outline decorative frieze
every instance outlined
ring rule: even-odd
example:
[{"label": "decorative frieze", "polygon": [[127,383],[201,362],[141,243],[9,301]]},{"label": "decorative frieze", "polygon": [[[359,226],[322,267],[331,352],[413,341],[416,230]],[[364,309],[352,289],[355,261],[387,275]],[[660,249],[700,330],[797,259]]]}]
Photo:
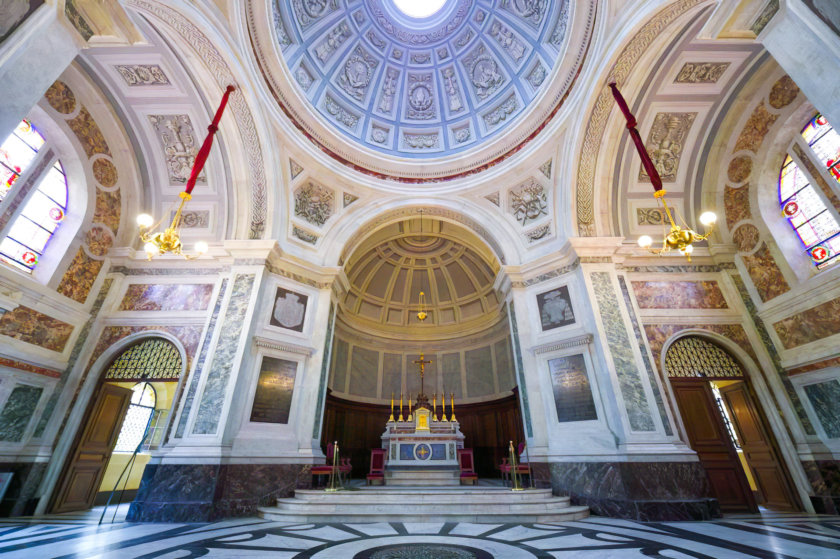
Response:
[{"label": "decorative frieze", "polygon": [[730,66],[731,62],[686,62],[681,69],[675,78],[674,83],[683,84],[716,84]]},{"label": "decorative frieze", "polygon": [[334,214],[334,200],[335,194],[333,190],[315,183],[310,182],[295,190],[295,215],[302,218],[308,222],[315,225],[321,226]]},{"label": "decorative frieze", "polygon": [[[161,145],[164,154],[169,180],[174,184],[185,184],[189,179],[198,149],[198,141],[197,136],[189,116],[185,114],[178,114],[174,115],[147,115]],[[206,174],[203,170],[198,177],[199,182],[206,182]]]},{"label": "decorative frieze", "polygon": [[523,226],[540,218],[548,214],[548,208],[547,195],[543,186],[535,180],[531,179],[521,185],[509,191],[509,209],[514,218]]},{"label": "decorative frieze", "polygon": [[124,65],[116,65],[115,67],[126,83],[129,87],[142,86],[151,86],[170,85],[170,81],[161,67],[155,64],[126,64]]},{"label": "decorative frieze", "polygon": [[[657,113],[649,134],[647,143],[647,150],[656,169],[664,183],[672,183],[676,181],[680,161],[688,134],[696,118],[697,113]],[[642,166],[639,173],[639,180],[647,181],[651,180]]]}]

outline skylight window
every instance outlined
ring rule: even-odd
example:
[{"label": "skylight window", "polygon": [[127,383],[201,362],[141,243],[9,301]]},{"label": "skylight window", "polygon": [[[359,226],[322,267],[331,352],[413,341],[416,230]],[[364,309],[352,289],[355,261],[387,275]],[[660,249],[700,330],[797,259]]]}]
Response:
[{"label": "skylight window", "polygon": [[446,2],[446,0],[394,0],[394,3],[399,10],[407,16],[419,19],[429,17],[439,12]]}]

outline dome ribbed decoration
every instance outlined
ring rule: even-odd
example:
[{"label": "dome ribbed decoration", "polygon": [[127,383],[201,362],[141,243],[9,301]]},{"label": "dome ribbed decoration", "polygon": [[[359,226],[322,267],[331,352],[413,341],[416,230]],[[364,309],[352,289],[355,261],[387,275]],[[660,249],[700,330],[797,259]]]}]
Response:
[{"label": "dome ribbed decoration", "polygon": [[275,28],[279,48],[300,91],[323,118],[342,134],[378,152],[412,158],[431,158],[469,150],[502,133],[530,106],[562,54],[568,18],[568,0],[447,0],[439,11],[426,18],[414,19],[401,12],[391,0],[274,0]]}]

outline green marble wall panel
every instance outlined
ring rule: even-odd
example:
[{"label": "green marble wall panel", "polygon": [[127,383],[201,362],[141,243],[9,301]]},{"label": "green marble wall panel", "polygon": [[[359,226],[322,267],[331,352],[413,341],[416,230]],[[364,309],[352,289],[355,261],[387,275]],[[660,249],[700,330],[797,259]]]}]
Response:
[{"label": "green marble wall panel", "polygon": [[402,355],[398,354],[391,354],[385,353],[383,359],[383,388],[382,397],[390,399],[392,393],[397,399],[402,390]]},{"label": "green marble wall panel", "polygon": [[655,431],[655,426],[645,392],[641,373],[638,369],[632,349],[631,342],[620,311],[621,305],[608,272],[592,272],[590,276],[611,357],[617,376],[621,393],[632,431]]},{"label": "green marble wall panel", "polygon": [[234,367],[234,362],[245,322],[252,290],[255,280],[255,274],[237,274],[233,282],[230,298],[220,326],[221,330],[200,402],[193,430],[193,434],[216,434],[221,418],[220,414],[223,407],[228,384]]},{"label": "green marble wall panel", "polygon": [[441,356],[442,366],[443,387],[447,393],[454,393],[459,398],[464,397],[461,378],[461,374],[460,353],[448,353]]},{"label": "green marble wall panel", "polygon": [[350,394],[365,396],[376,395],[379,360],[379,352],[357,346],[353,348],[350,369],[350,381],[348,390]]},{"label": "green marble wall panel", "polygon": [[12,390],[0,414],[0,440],[11,442],[20,442],[28,425],[34,414],[37,405],[43,392],[43,388],[29,385],[18,384]]},{"label": "green marble wall panel", "polygon": [[511,338],[515,360],[514,360],[519,381],[520,388],[519,393],[521,399],[524,418],[525,427],[528,437],[533,437],[533,429],[528,396],[526,388],[524,368],[523,364],[521,346],[519,337],[514,304],[512,301],[508,304],[511,333]]},{"label": "green marble wall panel", "polygon": [[835,379],[830,381],[806,385],[803,388],[826,434],[830,438],[840,438],[840,381]]},{"label": "green marble wall panel", "polygon": [[322,359],[317,401],[313,429],[313,439],[320,439],[320,432],[322,424],[323,408],[326,397],[326,390],[328,382],[329,365],[332,360],[331,352],[334,333],[336,308],[331,301],[329,311],[329,315]]},{"label": "green marble wall panel", "polygon": [[470,397],[477,397],[490,395],[495,393],[492,357],[490,346],[465,352],[465,364],[467,379],[467,391]]}]

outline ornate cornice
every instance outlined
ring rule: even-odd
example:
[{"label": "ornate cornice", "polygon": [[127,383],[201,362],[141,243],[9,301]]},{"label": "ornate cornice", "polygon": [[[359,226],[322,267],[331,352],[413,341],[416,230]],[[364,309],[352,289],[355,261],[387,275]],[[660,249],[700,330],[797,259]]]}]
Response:
[{"label": "ornate cornice", "polygon": [[596,235],[594,219],[594,185],[598,154],[602,145],[608,119],[614,104],[611,92],[607,84],[613,82],[623,85],[638,62],[656,38],[675,20],[691,9],[707,0],[680,0],[662,10],[646,23],[624,48],[608,74],[588,121],[580,153],[580,161],[578,170],[576,200],[578,228],[578,235],[588,237]]},{"label": "ornate cornice", "polygon": [[551,342],[539,345],[530,349],[536,354],[542,354],[565,349],[592,344],[594,338],[592,334],[585,334],[576,337],[564,340]]},{"label": "ornate cornice", "polygon": [[267,349],[287,352],[307,356],[311,356],[316,351],[315,348],[300,345],[284,341],[271,340],[263,337],[253,336],[253,342],[256,347]]},{"label": "ornate cornice", "polygon": [[[251,187],[249,239],[262,239],[266,223],[267,204],[266,181],[261,143],[256,129],[255,120],[241,91],[237,90],[230,97],[229,103],[235,119],[248,159]],[[127,5],[154,17],[167,25],[181,35],[182,39],[194,49],[197,59],[203,62],[221,89],[238,82],[226,61],[210,40],[202,33],[200,29],[179,12],[155,0],[126,0]]]}]

